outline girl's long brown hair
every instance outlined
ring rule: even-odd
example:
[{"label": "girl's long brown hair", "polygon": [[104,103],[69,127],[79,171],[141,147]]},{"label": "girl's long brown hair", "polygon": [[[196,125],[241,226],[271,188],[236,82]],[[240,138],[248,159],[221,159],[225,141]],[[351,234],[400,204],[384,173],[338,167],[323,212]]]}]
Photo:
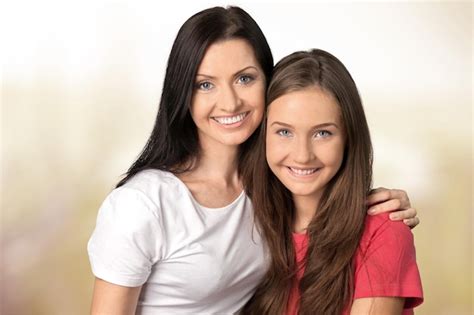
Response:
[{"label": "girl's long brown hair", "polygon": [[[296,52],[282,59],[276,66],[267,94],[268,105],[279,97],[290,92],[313,87],[318,87],[334,96],[339,105],[346,138],[344,157],[341,167],[328,184],[315,215],[307,229],[309,240],[307,254],[305,258],[305,270],[299,286],[300,291],[299,314],[341,314],[344,309],[350,306],[353,292],[353,275],[352,260],[362,235],[366,210],[365,199],[371,187],[372,175],[372,147],[367,123],[358,90],[351,76],[345,67],[336,57],[322,50],[313,50],[306,52]],[[268,272],[252,298],[243,310],[244,314],[273,315],[284,314],[286,310],[290,291],[294,283],[297,271],[292,236],[295,210],[291,194],[271,172],[265,158],[265,133],[266,129],[265,124],[260,130],[258,142],[248,169],[243,172],[246,190],[253,202],[257,224],[267,243],[271,260]]]}]

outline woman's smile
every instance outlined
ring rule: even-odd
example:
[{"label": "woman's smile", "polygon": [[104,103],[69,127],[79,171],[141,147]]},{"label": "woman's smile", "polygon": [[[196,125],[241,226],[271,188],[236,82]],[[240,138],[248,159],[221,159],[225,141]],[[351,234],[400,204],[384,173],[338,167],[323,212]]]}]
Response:
[{"label": "woman's smile", "polygon": [[233,128],[238,127],[243,124],[243,123],[249,115],[251,111],[247,111],[245,112],[234,115],[222,116],[215,116],[210,118],[213,119],[213,120],[223,127],[228,128]]}]

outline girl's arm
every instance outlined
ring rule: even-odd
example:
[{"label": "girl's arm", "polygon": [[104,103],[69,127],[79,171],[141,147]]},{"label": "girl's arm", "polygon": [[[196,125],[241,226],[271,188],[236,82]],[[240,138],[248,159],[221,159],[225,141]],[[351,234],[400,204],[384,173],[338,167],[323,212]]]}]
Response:
[{"label": "girl's arm", "polygon": [[387,315],[398,315],[402,314],[405,299],[398,297],[372,297],[370,298],[363,298],[355,299],[352,305],[350,313],[352,315],[378,315],[382,314]]},{"label": "girl's arm", "polygon": [[96,278],[94,288],[91,311],[91,315],[131,315],[135,313],[141,287],[127,287],[118,285]]},{"label": "girl's arm", "polygon": [[412,208],[410,201],[406,192],[402,190],[394,189],[387,189],[380,187],[382,188],[373,189],[367,198],[368,214],[374,215],[386,212],[394,212],[390,214],[390,220],[399,221],[403,220],[403,222],[411,228],[413,228],[420,223],[416,209]]}]

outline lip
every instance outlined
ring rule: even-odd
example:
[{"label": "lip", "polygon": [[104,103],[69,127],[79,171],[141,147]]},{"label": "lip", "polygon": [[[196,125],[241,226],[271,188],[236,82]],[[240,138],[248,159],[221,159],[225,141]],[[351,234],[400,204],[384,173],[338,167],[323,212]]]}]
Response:
[{"label": "lip", "polygon": [[[246,122],[251,115],[251,112],[249,111],[245,111],[247,112],[242,112],[237,114],[224,116],[215,116],[211,117],[211,120],[220,127],[227,129],[237,128],[241,126],[242,124]],[[246,114],[245,115],[242,120],[238,121],[234,123],[226,124],[221,123],[216,120],[216,118],[222,119],[235,117],[240,115],[244,114]]]},{"label": "lip", "polygon": [[[289,174],[293,177],[300,179],[311,179],[319,175],[320,171],[323,167],[307,167],[303,168],[297,167],[285,166]],[[294,170],[299,170],[299,172],[297,171]]]}]

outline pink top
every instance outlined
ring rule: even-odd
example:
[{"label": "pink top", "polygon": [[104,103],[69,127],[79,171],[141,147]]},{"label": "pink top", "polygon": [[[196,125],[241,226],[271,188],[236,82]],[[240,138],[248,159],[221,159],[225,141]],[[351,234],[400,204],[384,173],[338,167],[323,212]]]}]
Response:
[{"label": "pink top", "polygon": [[[405,302],[403,315],[413,314],[413,308],[423,303],[423,295],[420,275],[417,266],[413,236],[410,230],[403,222],[390,220],[387,213],[374,216],[367,216],[365,222],[365,228],[358,248],[355,254],[354,299],[360,298],[381,296],[388,297],[405,297]],[[293,233],[293,239],[295,248],[297,264],[301,265],[306,254],[308,241],[308,234],[299,234]],[[297,314],[299,295],[298,285],[294,285],[288,302],[287,315]],[[301,267],[297,275],[299,281],[305,270]],[[343,314],[349,314],[351,310],[345,310]]]}]

